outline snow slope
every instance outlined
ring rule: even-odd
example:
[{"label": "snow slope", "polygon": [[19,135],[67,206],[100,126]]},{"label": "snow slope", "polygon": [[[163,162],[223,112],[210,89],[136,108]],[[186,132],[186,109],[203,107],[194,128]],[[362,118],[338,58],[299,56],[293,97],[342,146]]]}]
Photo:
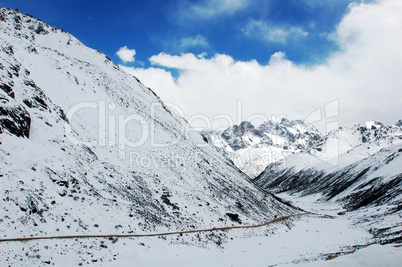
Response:
[{"label": "snow slope", "polygon": [[335,259],[326,261],[314,262],[309,263],[301,266],[310,266],[329,267],[334,266],[353,267],[357,266],[378,267],[376,266],[390,267],[399,266],[401,262],[402,255],[402,251],[401,247],[397,247],[393,245],[389,244],[390,245],[372,245],[368,247],[350,254],[335,258]]},{"label": "snow slope", "polygon": [[[332,165],[313,154],[303,153],[290,156],[286,160],[269,165],[263,173],[254,180],[257,185],[267,190],[278,193],[295,194],[300,197],[310,195],[315,196],[318,203],[324,203],[329,202],[338,203],[345,209],[339,214],[346,216],[368,230],[380,242],[388,242],[400,240],[402,231],[402,213],[401,209],[402,203],[402,145],[400,131],[396,126],[392,126],[386,133],[393,133],[387,137],[376,138],[381,134],[371,135],[373,139],[367,138],[365,142],[358,141],[353,134],[342,140],[352,147],[344,153],[339,155],[339,161],[338,165]],[[360,133],[361,128],[358,128],[359,133],[357,137],[361,138]],[[353,138],[358,145],[353,145]]]},{"label": "snow slope", "polygon": [[[102,53],[85,46],[71,35],[32,17],[7,8],[0,8],[0,15],[0,148],[0,177],[2,185],[0,192],[0,238],[32,236],[114,233],[140,233],[260,223],[281,215],[292,214],[295,210],[257,188],[223,156],[213,147],[205,143],[201,135],[190,129],[182,118],[172,113],[154,93],[135,78],[121,70]],[[221,237],[212,235],[202,240],[208,242],[214,242]],[[192,236],[182,242],[202,242]]]},{"label": "snow slope", "polygon": [[[268,228],[263,228],[248,230],[235,230],[225,233],[228,239],[219,244],[208,242],[203,247],[186,245],[183,240],[190,239],[190,235],[172,236],[164,238],[147,237],[132,239],[91,239],[69,240],[50,240],[46,242],[29,242],[30,247],[24,251],[25,243],[12,243],[7,246],[12,247],[1,254],[3,259],[11,258],[11,262],[21,262],[20,265],[27,266],[38,254],[42,258],[36,262],[50,262],[58,266],[72,266],[80,264],[102,266],[176,266],[195,266],[200,267],[204,266],[225,267],[234,266],[238,267],[255,266],[292,266],[317,260],[322,261],[328,258],[327,254],[342,251],[351,244],[358,244],[365,243],[371,237],[368,233],[360,229],[350,228],[346,220],[334,220],[330,218],[310,217],[305,217],[285,225],[277,225],[276,229]],[[29,258],[24,254],[28,252]]]}]

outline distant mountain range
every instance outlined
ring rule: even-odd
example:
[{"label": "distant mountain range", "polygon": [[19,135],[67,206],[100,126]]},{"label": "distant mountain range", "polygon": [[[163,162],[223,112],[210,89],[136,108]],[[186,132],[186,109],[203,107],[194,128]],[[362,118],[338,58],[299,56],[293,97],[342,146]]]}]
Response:
[{"label": "distant mountain range", "polygon": [[[231,127],[221,133],[217,132],[202,133],[208,138],[209,142],[220,147],[222,153],[231,159],[243,171],[254,178],[253,182],[260,187],[268,191],[280,194],[303,196],[311,196],[319,203],[339,203],[344,209],[343,213],[356,223],[366,228],[378,242],[401,242],[402,221],[402,120],[398,121],[395,125],[387,126],[377,121],[368,122],[351,127],[342,127],[325,135],[320,134],[314,127],[300,121],[291,121],[283,119],[278,122],[269,121],[256,128],[248,122],[244,122],[237,126]],[[270,157],[272,153],[276,153],[274,157]],[[267,160],[263,162],[264,156]]]},{"label": "distant mountain range", "polygon": [[245,121],[240,124],[230,127],[223,131],[203,131],[202,133],[208,142],[221,149],[222,153],[232,160],[236,166],[251,178],[255,178],[270,164],[284,159],[291,155],[299,153],[308,153],[327,162],[333,161],[332,164],[337,164],[338,156],[353,148],[365,144],[373,148],[369,152],[373,153],[390,143],[398,142],[402,139],[401,120],[392,126],[385,126],[381,123],[376,121],[369,122],[351,127],[342,127],[327,134],[320,133],[313,125],[301,120],[297,120],[291,121],[285,118],[278,121],[269,120],[256,127],[249,122]]}]

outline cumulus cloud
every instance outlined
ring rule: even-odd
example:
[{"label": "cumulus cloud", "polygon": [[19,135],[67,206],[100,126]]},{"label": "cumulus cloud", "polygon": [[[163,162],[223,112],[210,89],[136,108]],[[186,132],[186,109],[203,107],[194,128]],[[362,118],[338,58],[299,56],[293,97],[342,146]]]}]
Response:
[{"label": "cumulus cloud", "polygon": [[159,89],[163,88],[163,94],[164,96],[172,94],[176,94],[180,89],[175,83],[175,81],[170,72],[163,69],[157,68],[140,68],[128,67],[123,65],[119,65],[122,69],[136,77],[140,78],[142,83],[143,82],[149,87],[153,89],[159,88]]},{"label": "cumulus cloud", "polygon": [[[153,68],[145,69],[130,69],[134,74],[159,94],[164,101],[177,104],[181,108],[188,119],[198,113],[209,117],[214,128],[229,125],[228,117],[235,123],[261,115],[269,118],[273,115],[286,115],[292,119],[303,119],[317,109],[334,100],[339,100],[339,121],[341,125],[349,125],[359,122],[376,119],[388,123],[393,123],[402,116],[402,55],[400,47],[402,46],[402,2],[397,0],[389,0],[371,4],[352,4],[348,13],[344,17],[333,34],[333,38],[339,43],[341,49],[329,57],[325,63],[311,67],[295,64],[287,59],[285,52],[279,52],[267,57],[268,64],[261,64],[254,60],[246,61],[239,61],[226,54],[216,54],[208,58],[190,53],[179,55],[161,53],[150,58]],[[174,77],[167,71],[158,67],[179,69],[179,75]]]},{"label": "cumulus cloud", "polygon": [[116,54],[122,61],[126,63],[129,62],[133,62],[135,61],[134,57],[136,53],[135,49],[130,49],[126,46],[122,47],[116,52]]},{"label": "cumulus cloud", "polygon": [[291,38],[296,38],[308,36],[307,32],[298,27],[281,27],[267,24],[266,22],[254,20],[249,21],[244,30],[246,36],[253,38],[261,39],[268,42],[285,43]]}]

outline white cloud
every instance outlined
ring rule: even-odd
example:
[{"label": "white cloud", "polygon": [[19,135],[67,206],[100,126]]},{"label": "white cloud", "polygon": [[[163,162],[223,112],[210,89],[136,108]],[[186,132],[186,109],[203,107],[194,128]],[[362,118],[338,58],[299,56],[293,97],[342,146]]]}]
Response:
[{"label": "white cloud", "polygon": [[199,54],[198,53],[197,57],[200,58],[204,59],[208,54],[207,52],[203,52]]},{"label": "white cloud", "polygon": [[127,46],[123,46],[125,47],[121,47],[116,53],[116,54],[122,61],[126,63],[127,62],[133,62],[135,61],[134,57],[136,53],[135,49],[128,49]]},{"label": "white cloud", "polygon": [[309,35],[308,33],[298,27],[284,27],[269,25],[265,22],[256,20],[249,21],[244,30],[246,36],[254,38],[261,39],[268,42],[285,43],[291,38],[297,38]]},{"label": "white cloud", "polygon": [[152,89],[163,89],[163,95],[176,94],[180,89],[175,83],[174,79],[171,74],[171,73],[163,69],[157,68],[138,68],[130,67],[119,65],[122,69],[136,77],[140,79],[144,84]]},{"label": "white cloud", "polygon": [[249,5],[249,1],[245,0],[208,0],[198,4],[189,4],[183,7],[180,11],[181,16],[187,19],[209,19],[217,17],[223,15],[230,15],[236,12],[245,8]]},{"label": "white cloud", "polygon": [[[271,56],[268,64],[259,64],[256,60],[246,61],[236,61],[230,55],[216,54],[210,58],[200,57],[190,53],[179,55],[159,54],[149,58],[154,68],[133,70],[138,78],[157,92],[164,101],[174,103],[180,106],[188,118],[195,114],[203,114],[211,119],[214,127],[227,126],[227,121],[213,117],[219,114],[226,114],[233,118],[234,124],[256,114],[262,114],[267,117],[284,114],[293,119],[306,117],[313,111],[334,100],[339,98],[339,120],[342,125],[377,119],[387,123],[393,123],[402,116],[402,45],[402,2],[398,0],[389,0],[371,4],[352,5],[349,12],[339,24],[333,37],[341,46],[341,50],[334,54],[324,63],[313,67],[299,66],[286,59],[284,52],[278,52]],[[175,80],[170,72],[157,68],[157,66],[180,69],[179,76]],[[238,118],[237,101],[242,100],[242,117]]]}]

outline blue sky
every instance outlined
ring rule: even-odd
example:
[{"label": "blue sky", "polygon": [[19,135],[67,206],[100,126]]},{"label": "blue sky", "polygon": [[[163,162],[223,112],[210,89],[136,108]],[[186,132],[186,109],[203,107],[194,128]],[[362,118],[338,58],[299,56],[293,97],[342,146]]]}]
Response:
[{"label": "blue sky", "polygon": [[261,120],[285,117],[289,119],[307,119],[317,111],[321,114],[320,124],[326,126],[326,107],[338,102],[335,120],[341,125],[351,125],[377,119],[387,124],[393,124],[402,117],[402,29],[402,0],[206,0],[137,1],[35,0],[0,0],[0,5],[18,9],[43,20],[47,23],[68,31],[89,47],[103,51],[124,70],[136,76],[147,86],[151,88],[169,105],[188,120],[192,126],[204,128],[224,128],[247,119],[258,124]]},{"label": "blue sky", "polygon": [[[44,0],[31,1],[25,0],[1,0],[2,5],[13,8],[19,8],[21,12],[28,13],[45,21],[68,31],[88,46],[102,51],[119,63],[119,58],[114,54],[122,45],[136,50],[136,64],[149,64],[150,57],[163,51],[172,54],[179,54],[185,52],[199,53],[206,52],[210,55],[217,53],[230,54],[235,60],[246,60],[255,59],[261,63],[267,62],[271,54],[280,51],[286,52],[287,58],[298,64],[312,64],[323,61],[332,52],[337,49],[337,45],[329,37],[347,10],[350,0],[324,1],[313,0],[305,1],[296,0],[246,1],[208,1],[185,1],[181,0],[163,1],[150,0],[144,1],[102,1],[70,0],[66,1]],[[294,29],[292,36],[266,38],[262,37],[271,27],[285,30]],[[306,35],[297,34],[298,29]]]}]

